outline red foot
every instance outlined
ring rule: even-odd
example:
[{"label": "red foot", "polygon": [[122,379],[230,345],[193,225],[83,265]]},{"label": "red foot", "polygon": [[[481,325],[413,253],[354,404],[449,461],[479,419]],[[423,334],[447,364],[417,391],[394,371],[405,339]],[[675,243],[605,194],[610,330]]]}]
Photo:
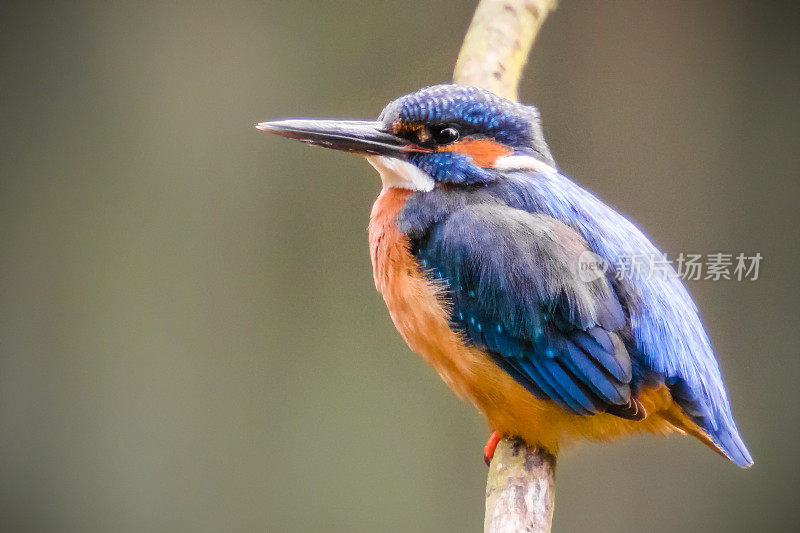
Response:
[{"label": "red foot", "polygon": [[484,461],[488,467],[494,456],[496,448],[498,444],[502,438],[499,433],[494,430],[486,443],[484,449]]}]

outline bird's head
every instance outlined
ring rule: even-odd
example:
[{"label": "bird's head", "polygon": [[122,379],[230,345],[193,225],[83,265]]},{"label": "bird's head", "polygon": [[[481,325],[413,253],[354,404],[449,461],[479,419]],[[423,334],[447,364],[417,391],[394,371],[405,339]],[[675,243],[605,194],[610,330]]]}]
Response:
[{"label": "bird's head", "polygon": [[395,187],[425,191],[440,187],[467,187],[489,183],[505,170],[524,168],[550,171],[555,165],[544,139],[537,108],[511,102],[480,88],[448,84],[429,87],[399,98],[386,106],[376,121],[324,120],[289,120],[259,123],[256,128],[301,141],[330,148],[363,154],[381,175],[384,188]]}]

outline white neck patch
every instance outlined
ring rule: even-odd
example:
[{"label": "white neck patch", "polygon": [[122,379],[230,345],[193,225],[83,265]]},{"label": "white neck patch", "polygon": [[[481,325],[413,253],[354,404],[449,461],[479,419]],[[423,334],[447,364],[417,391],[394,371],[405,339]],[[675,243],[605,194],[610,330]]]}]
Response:
[{"label": "white neck patch", "polygon": [[557,172],[556,169],[537,159],[531,156],[524,155],[516,156],[512,155],[499,158],[495,163],[494,168],[497,169],[507,170],[522,169],[531,169],[542,172],[551,173]]},{"label": "white neck patch", "polygon": [[434,189],[434,181],[432,177],[414,165],[400,159],[384,156],[371,155],[366,157],[367,161],[377,170],[381,177],[382,184],[384,190],[394,187],[418,191],[430,191]]}]

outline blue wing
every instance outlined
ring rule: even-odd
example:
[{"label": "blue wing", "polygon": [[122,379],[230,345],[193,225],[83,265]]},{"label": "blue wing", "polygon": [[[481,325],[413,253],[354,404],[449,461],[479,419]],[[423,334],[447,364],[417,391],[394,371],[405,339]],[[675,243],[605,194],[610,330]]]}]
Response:
[{"label": "blue wing", "polygon": [[[634,370],[643,372],[639,379],[662,381],[669,387],[674,399],[708,435],[717,446],[736,464],[743,467],[752,466],[752,459],[736,428],[719,368],[714,353],[691,296],[676,274],[626,280],[615,284],[615,289],[628,314],[629,328],[626,332],[629,353],[633,354]],[[537,173],[522,171],[507,174],[485,190],[484,194],[504,204],[527,212],[544,214],[567,224],[586,240],[590,249],[613,267],[634,255],[661,256],[660,252],[634,224],[558,172]]]},{"label": "blue wing", "polygon": [[645,415],[641,405],[631,395],[632,361],[616,332],[626,326],[626,316],[605,275],[585,277],[578,269],[588,249],[585,241],[572,229],[548,216],[532,214],[497,203],[466,205],[432,226],[425,236],[414,241],[413,251],[421,265],[447,284],[452,298],[452,321],[463,329],[473,343],[487,350],[500,366],[537,397],[551,400],[572,413],[584,415],[607,412],[635,420]]},{"label": "blue wing", "polygon": [[419,261],[450,285],[454,306],[453,321],[461,326],[472,341],[492,353],[497,363],[537,396],[551,399],[572,412],[587,414],[603,410],[633,418],[641,415],[630,391],[647,383],[666,383],[674,399],[705,432],[717,447],[739,466],[748,467],[753,461],[735,426],[716,359],[692,299],[677,275],[649,279],[615,280],[611,288],[605,278],[583,283],[573,270],[581,253],[589,250],[610,266],[633,254],[657,255],[661,252],[632,223],[560,173],[510,172],[488,186],[468,191],[437,190],[410,198],[398,222],[412,240]]}]

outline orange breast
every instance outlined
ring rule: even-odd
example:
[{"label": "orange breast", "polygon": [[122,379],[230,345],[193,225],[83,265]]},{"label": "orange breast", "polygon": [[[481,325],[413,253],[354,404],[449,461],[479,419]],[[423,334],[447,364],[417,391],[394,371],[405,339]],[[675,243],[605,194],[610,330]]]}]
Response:
[{"label": "orange breast", "polygon": [[445,289],[426,276],[411,254],[409,239],[397,229],[397,217],[412,191],[392,188],[383,191],[373,206],[369,228],[369,244],[376,287],[383,296],[394,324],[409,347],[434,367],[448,386],[458,395],[469,400],[486,415],[491,428],[503,434],[519,436],[530,444],[543,446],[555,452],[567,441],[576,437],[604,439],[645,430],[662,433],[677,429],[659,413],[685,419],[672,401],[666,387],[643,390],[639,397],[650,415],[643,421],[637,422],[625,420],[611,415],[580,416],[569,414],[551,402],[537,399],[494,363],[485,352],[467,344],[462,336],[451,328]]}]

